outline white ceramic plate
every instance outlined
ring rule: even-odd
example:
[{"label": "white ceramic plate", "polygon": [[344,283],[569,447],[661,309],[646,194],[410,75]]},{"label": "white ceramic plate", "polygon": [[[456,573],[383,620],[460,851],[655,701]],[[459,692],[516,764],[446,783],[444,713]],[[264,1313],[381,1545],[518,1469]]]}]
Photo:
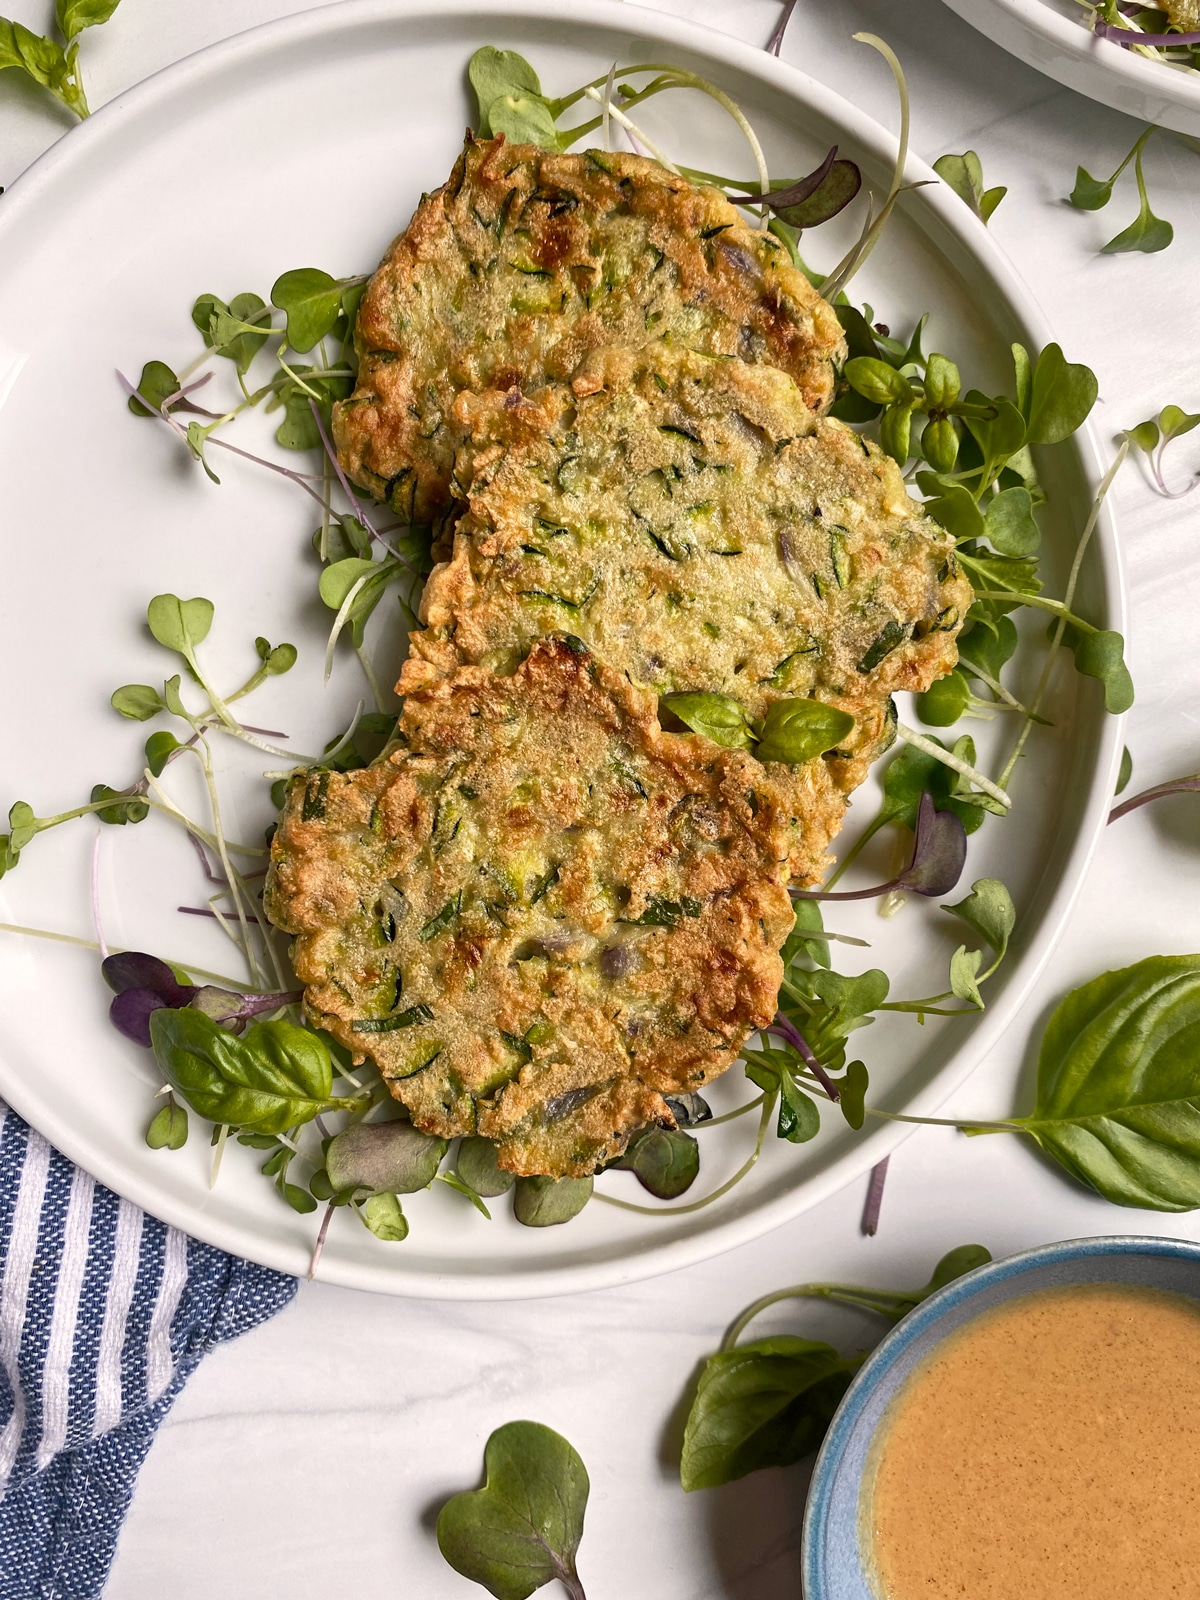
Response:
[{"label": "white ceramic plate", "polygon": [[957,14],[1011,54],[1065,86],[1138,119],[1200,137],[1200,72],[1173,67],[1151,58],[1136,54],[1111,41],[1097,38],[1086,24],[1086,12],[1072,0],[945,0]]},{"label": "white ceramic plate", "polygon": [[[218,608],[205,659],[222,684],[242,681],[257,632],[301,646],[300,666],[253,701],[253,722],[288,732],[292,748],[313,750],[345,724],[362,686],[352,655],[321,690],[326,613],[316,601],[308,504],[290,484],[224,456],[220,489],[208,483],[163,430],[129,415],[113,372],[156,357],[181,366],[197,349],[187,315],[196,294],[266,290],[281,270],[316,263],[340,275],[371,268],[420,195],[448,173],[469,114],[463,68],[484,41],[526,52],[551,91],[573,87],[618,61],[671,58],[719,80],[753,118],[776,174],[806,171],[834,139],[882,187],[894,156],[894,139],[846,102],[785,65],[728,37],[621,3],[576,4],[567,21],[555,0],[503,5],[357,0],[267,26],[188,59],[122,97],[62,141],[0,201],[1,480],[5,502],[0,744],[5,806],[22,797],[44,815],[78,802],[97,780],[121,786],[137,774],[146,729],[118,720],[105,703],[116,684],[160,681],[175,663],[147,638],[140,619],[156,591],[210,595]],[[141,1141],[157,1084],[148,1055],[113,1034],[94,955],[0,932],[0,1093],[73,1159],[151,1212],[214,1244],[295,1273],[307,1267],[315,1219],[295,1217],[257,1173],[255,1153],[230,1145],[216,1189],[208,1188],[209,1150],[197,1119],[185,1151],[152,1153]],[[350,1286],[432,1297],[516,1297],[596,1287],[660,1273],[721,1251],[794,1217],[882,1158],[902,1136],[897,1124],[853,1134],[833,1115],[816,1141],[799,1148],[772,1139],[754,1175],[711,1209],[658,1221],[594,1202],[567,1228],[524,1230],[500,1201],[490,1225],[443,1185],[406,1202],[413,1230],[403,1246],[380,1244],[345,1212],[335,1216],[320,1276]],[[1018,781],[1018,821],[989,823],[972,841],[967,878],[998,874],[1010,884],[1022,914],[1017,942],[978,1024],[879,1021],[867,1041],[877,1104],[930,1112],[979,1064],[1014,1016],[1053,947],[1103,823],[1121,741],[1094,688],[1064,669],[1053,710],[1059,728],[1036,738]],[[909,193],[855,290],[899,329],[932,306],[931,347],[954,353],[971,383],[1006,383],[1010,340],[1040,348],[1051,335],[988,232],[938,184]],[[137,828],[103,829],[101,887],[107,940],[228,972],[234,957],[213,925],[176,913],[208,892],[185,840],[154,816]],[[88,935],[91,822],[38,838],[0,888],[0,920]],[[953,938],[948,919],[923,902],[884,922],[869,904],[839,910],[834,926],[872,940],[871,952],[841,950],[843,971],[883,964],[898,997],[938,991]],[[649,134],[700,168],[742,171],[740,137],[706,99],[672,96],[644,107]],[[1087,438],[1048,455],[1050,581],[1060,583],[1097,478],[1095,444]],[[1119,628],[1124,610],[1113,531],[1104,518],[1087,561],[1080,603]],[[740,1165],[751,1118],[705,1132],[699,1194]],[[224,822],[231,837],[257,838],[272,816],[261,784],[244,783]],[[860,223],[848,215],[810,238],[813,261],[832,264]],[[384,673],[395,668],[399,632],[393,612],[374,640]],[[748,1096],[737,1070],[712,1090],[718,1111]],[[247,777],[274,763],[238,746],[223,755]],[[630,1174],[608,1174],[603,1188],[645,1200]],[[985,754],[1010,729],[978,723]],[[858,823],[873,814],[869,791],[855,805]],[[909,178],[933,178],[914,160]]]}]

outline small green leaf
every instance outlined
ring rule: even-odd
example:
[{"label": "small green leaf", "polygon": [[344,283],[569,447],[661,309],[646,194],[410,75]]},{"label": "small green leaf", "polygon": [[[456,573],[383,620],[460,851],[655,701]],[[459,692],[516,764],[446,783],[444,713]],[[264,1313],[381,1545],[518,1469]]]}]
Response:
[{"label": "small green leaf", "polygon": [[913,409],[912,404],[898,404],[887,407],[880,421],[879,443],[884,452],[903,468],[911,455],[911,436]]},{"label": "small green leaf", "polygon": [[998,466],[1020,451],[1027,441],[1026,420],[1012,401],[1003,396],[990,397],[977,390],[970,390],[962,403],[994,413],[988,416],[964,416],[966,425],[976,440],[986,460],[994,463]]},{"label": "small green leaf", "polygon": [[925,725],[942,727],[951,726],[961,718],[968,708],[971,697],[970,688],[961,672],[955,670],[935,682],[930,689],[917,697],[917,714]]},{"label": "small green leaf", "polygon": [[146,764],[155,777],[160,776],[170,756],[182,746],[172,733],[164,730],[153,734],[146,740],[145,751]]},{"label": "small green leaf", "polygon": [[445,1560],[461,1575],[481,1585],[498,1600],[522,1600],[555,1578],[567,1584],[570,1594],[582,1597],[576,1564],[590,1486],[583,1462],[565,1438],[541,1424],[518,1420],[492,1432],[485,1448],[485,1485],[480,1489],[454,1496],[441,1510],[437,1523],[438,1545]]},{"label": "small green leaf", "polygon": [[106,824],[122,826],[141,822],[149,813],[149,807],[145,799],[118,791],[105,784],[97,784],[91,789],[90,802],[110,801],[111,804],[101,807],[95,814],[98,820]]},{"label": "small green leaf", "polygon": [[333,327],[341,312],[341,297],[343,285],[320,269],[304,268],[286,272],[277,279],[271,290],[271,302],[286,314],[287,342],[292,349],[302,353],[311,350]]},{"label": "small green leaf", "polygon": [[409,1227],[400,1202],[395,1194],[378,1194],[370,1197],[361,1208],[360,1214],[369,1231],[384,1242],[401,1242],[408,1237]]},{"label": "small green leaf", "polygon": [[783,699],[772,703],[764,717],[759,742],[754,752],[761,762],[777,761],[792,765],[800,765],[838,746],[853,730],[856,720],[846,712],[817,700],[801,699]]},{"label": "small green leaf", "polygon": [[18,801],[11,806],[8,815],[10,830],[9,840],[11,849],[18,852],[26,848],[37,834],[37,818],[32,808],[27,803]]},{"label": "small green leaf", "polygon": [[958,432],[952,419],[945,417],[928,421],[921,434],[921,453],[937,473],[951,473],[955,467],[959,450]]},{"label": "small green leaf", "polygon": [[918,472],[916,482],[929,498],[925,507],[929,514],[961,543],[983,537],[983,518],[973,497],[962,484],[941,481],[934,473]]},{"label": "small green leaf", "polygon": [[591,1197],[593,1186],[592,1177],[582,1178],[521,1177],[517,1180],[514,1201],[514,1211],[517,1221],[527,1226],[542,1227],[566,1223],[579,1213]]},{"label": "small green leaf", "polygon": [[830,966],[828,940],[813,936],[824,932],[820,901],[801,898],[794,903],[794,926],[780,953],[786,970],[801,955],[807,955],[818,965],[826,968]]},{"label": "small green leaf", "polygon": [[689,728],[725,748],[750,748],[754,742],[753,730],[743,705],[733,697],[715,692],[679,692],[661,696],[660,703]]},{"label": "small green leaf", "polygon": [[162,693],[162,700],[168,711],[177,716],[187,719],[187,712],[180,695],[181,675],[177,674],[165,681]]},{"label": "small green leaf", "polygon": [[1098,384],[1094,373],[1083,364],[1071,364],[1066,361],[1060,346],[1052,343],[1040,353],[1032,376],[1029,417],[1027,434],[1029,442],[1048,444],[1060,442],[1075,432],[1084,422],[1094,406],[1098,393]]},{"label": "small green leaf", "polygon": [[490,106],[504,94],[529,92],[540,97],[541,89],[537,73],[525,58],[513,51],[499,50],[492,46],[483,46],[475,51],[468,66],[468,77],[477,98],[478,112],[478,133],[481,138],[490,138],[497,130],[492,128],[488,114]]},{"label": "small green leaf", "polygon": [[954,995],[982,1011],[984,1003],[976,981],[983,958],[980,950],[969,951],[961,945],[951,957],[949,972],[950,989]]},{"label": "small green leaf", "polygon": [[793,1143],[804,1143],[816,1136],[820,1128],[820,1113],[812,1098],[797,1085],[789,1072],[783,1071],[779,1072],[780,1099],[777,1122],[777,1136]]},{"label": "small green leaf", "polygon": [[268,675],[275,676],[286,674],[294,666],[298,656],[297,648],[289,643],[283,643],[271,649],[265,658],[264,662]]},{"label": "small green leaf", "polygon": [[867,356],[858,356],[846,361],[844,376],[856,392],[874,404],[912,406],[918,397],[909,380],[887,362]]},{"label": "small green leaf", "polygon": [[981,161],[975,151],[968,151],[960,155],[948,154],[941,157],[934,163],[934,170],[983,222],[987,222],[1007,192],[1007,187],[997,186],[984,191]]},{"label": "small green leaf", "polygon": [[152,686],[133,684],[123,686],[114,691],[110,699],[111,706],[123,716],[131,720],[146,721],[166,708],[158,692]]},{"label": "small green leaf", "polygon": [[326,1169],[334,1190],[363,1190],[396,1194],[414,1193],[427,1188],[436,1174],[448,1147],[448,1141],[421,1132],[408,1122],[399,1120],[372,1124],[360,1123],[335,1136],[326,1150]]},{"label": "small green leaf", "polygon": [[20,852],[12,847],[11,840],[7,834],[0,834],[0,880],[9,872],[15,868],[19,861]]},{"label": "small green leaf", "polygon": [[165,1148],[173,1151],[182,1148],[186,1143],[188,1135],[188,1114],[185,1108],[172,1101],[162,1107],[152,1120],[146,1132],[145,1140],[148,1147],[155,1150]]},{"label": "small green leaf", "polygon": [[1158,421],[1161,427],[1164,443],[1190,432],[1200,424],[1200,413],[1192,414],[1185,413],[1179,406],[1167,405],[1159,413]]},{"label": "small green leaf", "polygon": [[148,606],[147,619],[152,636],[162,645],[190,659],[196,646],[205,639],[211,627],[214,611],[212,602],[204,598],[195,598],[185,601],[172,594],[162,594],[153,598]]},{"label": "small green leaf", "polygon": [[993,950],[998,960],[1005,956],[1016,919],[1016,912],[1009,892],[1003,883],[995,879],[980,879],[973,884],[971,892],[964,901],[951,905],[943,905],[942,909],[956,916],[974,930]]},{"label": "small green leaf", "polygon": [[513,92],[504,94],[492,102],[488,109],[488,118],[494,134],[504,134],[511,143],[528,143],[552,150],[560,150],[561,144],[553,115],[544,100],[530,93]]},{"label": "small green leaf", "polygon": [[1098,210],[1107,205],[1111,199],[1115,178],[1100,180],[1094,178],[1080,165],[1077,169],[1076,183],[1069,197],[1071,206],[1083,210]]},{"label": "small green leaf", "polygon": [[1102,630],[1091,634],[1077,634],[1074,646],[1075,667],[1082,674],[1094,677],[1104,683],[1105,709],[1112,714],[1118,714],[1130,709],[1135,699],[1133,683],[1123,658],[1123,637],[1115,630]]},{"label": "small green leaf", "polygon": [[1154,214],[1147,198],[1143,195],[1139,213],[1132,223],[1104,245],[1101,252],[1107,254],[1134,252],[1150,254],[1164,250],[1173,242],[1174,232],[1172,224]]},{"label": "small green leaf", "polygon": [[509,1191],[516,1180],[514,1174],[499,1167],[497,1148],[493,1141],[479,1136],[465,1137],[460,1144],[456,1164],[458,1175],[477,1194],[486,1198],[495,1198]]},{"label": "small green leaf", "polygon": [[144,404],[137,396],[131,395],[128,400],[128,409],[137,416],[150,417],[160,410],[165,401],[178,392],[181,382],[170,367],[159,361],[150,361],[144,365],[137,386],[138,392],[149,404]]},{"label": "small green leaf", "polygon": [[1032,497],[1027,489],[1020,487],[1002,489],[988,504],[984,519],[984,533],[995,550],[1006,556],[1019,557],[1033,554],[1040,546],[1040,531],[1034,518]]},{"label": "small green leaf", "polygon": [[1123,747],[1119,773],[1115,790],[1115,794],[1119,795],[1124,792],[1130,781],[1133,770],[1133,759],[1127,746]]},{"label": "small green leaf", "polygon": [[652,1124],[633,1136],[624,1154],[612,1165],[633,1172],[643,1187],[660,1200],[676,1199],[688,1189],[698,1176],[700,1161],[698,1144],[695,1138],[681,1129],[667,1129]]},{"label": "small green leaf", "polygon": [[284,1182],[279,1187],[281,1194],[289,1206],[299,1214],[309,1214],[316,1209],[317,1201],[308,1191],[295,1184]]},{"label": "small green leaf", "polygon": [[957,364],[943,355],[931,353],[928,359],[925,377],[925,395],[927,407],[931,410],[946,410],[958,400],[961,389],[961,377]]},{"label": "small green leaf", "polygon": [[839,1094],[838,1106],[849,1126],[856,1131],[862,1128],[865,1118],[865,1098],[869,1085],[869,1074],[863,1061],[850,1061],[843,1078],[836,1081]]}]

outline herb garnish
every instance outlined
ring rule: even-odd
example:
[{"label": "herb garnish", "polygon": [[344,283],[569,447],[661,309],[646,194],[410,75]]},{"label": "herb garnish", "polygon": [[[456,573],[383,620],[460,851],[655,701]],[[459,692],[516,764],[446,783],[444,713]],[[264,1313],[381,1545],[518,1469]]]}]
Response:
[{"label": "herb garnish", "polygon": [[483,1586],[498,1600],[522,1600],[557,1577],[572,1600],[587,1600],[575,1566],[590,1486],[584,1462],[566,1439],[542,1424],[518,1420],[493,1431],[484,1449],[485,1481],[483,1488],[454,1496],[442,1509],[437,1520],[437,1540],[443,1557],[459,1573]]},{"label": "herb garnish", "polygon": [[34,33],[20,23],[0,17],[0,72],[12,68],[46,90],[68,110],[82,120],[90,114],[79,65],[80,36],[86,29],[105,24],[116,10],[120,0],[56,0],[55,23],[61,41]]},{"label": "herb garnish", "polygon": [[793,1298],[817,1298],[869,1312],[894,1324],[940,1288],[991,1260],[991,1254],[980,1245],[966,1245],[950,1252],[936,1266],[929,1282],[918,1290],[892,1292],[839,1284],[802,1284],[762,1297],[745,1310],[730,1328],[719,1350],[704,1363],[686,1424],[680,1470],[683,1489],[692,1490],[724,1484],[766,1467],[789,1465],[816,1451],[865,1353],[843,1356],[828,1344],[791,1335],[776,1335],[741,1344],[737,1343],[749,1322],[771,1306]]}]

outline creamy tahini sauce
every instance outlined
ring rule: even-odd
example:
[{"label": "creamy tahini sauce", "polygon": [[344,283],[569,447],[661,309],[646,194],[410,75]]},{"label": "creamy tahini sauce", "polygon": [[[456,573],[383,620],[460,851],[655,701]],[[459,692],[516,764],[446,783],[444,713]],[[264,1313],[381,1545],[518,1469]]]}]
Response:
[{"label": "creamy tahini sauce", "polygon": [[864,1488],[862,1534],[873,1559],[875,1588],[885,1600],[1200,1600],[1200,1304],[1182,1296],[1115,1284],[1038,1291],[985,1313],[952,1336],[905,1382],[885,1417]]}]

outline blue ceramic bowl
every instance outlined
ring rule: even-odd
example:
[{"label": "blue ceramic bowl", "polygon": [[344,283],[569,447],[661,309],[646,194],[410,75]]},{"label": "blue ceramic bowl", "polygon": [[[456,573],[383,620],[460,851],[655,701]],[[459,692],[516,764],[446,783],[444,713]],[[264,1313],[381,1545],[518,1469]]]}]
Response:
[{"label": "blue ceramic bowl", "polygon": [[835,1415],[816,1463],[804,1523],[802,1564],[804,1600],[879,1600],[868,1576],[868,1558],[860,1539],[860,1498],[870,1450],[885,1411],[907,1377],[950,1334],[981,1313],[1021,1295],[1038,1290],[1078,1284],[1117,1283],[1178,1292],[1200,1300],[1200,1245],[1177,1240],[1119,1236],[1057,1243],[989,1264],[950,1284],[913,1310],[887,1337],[860,1370]]}]

